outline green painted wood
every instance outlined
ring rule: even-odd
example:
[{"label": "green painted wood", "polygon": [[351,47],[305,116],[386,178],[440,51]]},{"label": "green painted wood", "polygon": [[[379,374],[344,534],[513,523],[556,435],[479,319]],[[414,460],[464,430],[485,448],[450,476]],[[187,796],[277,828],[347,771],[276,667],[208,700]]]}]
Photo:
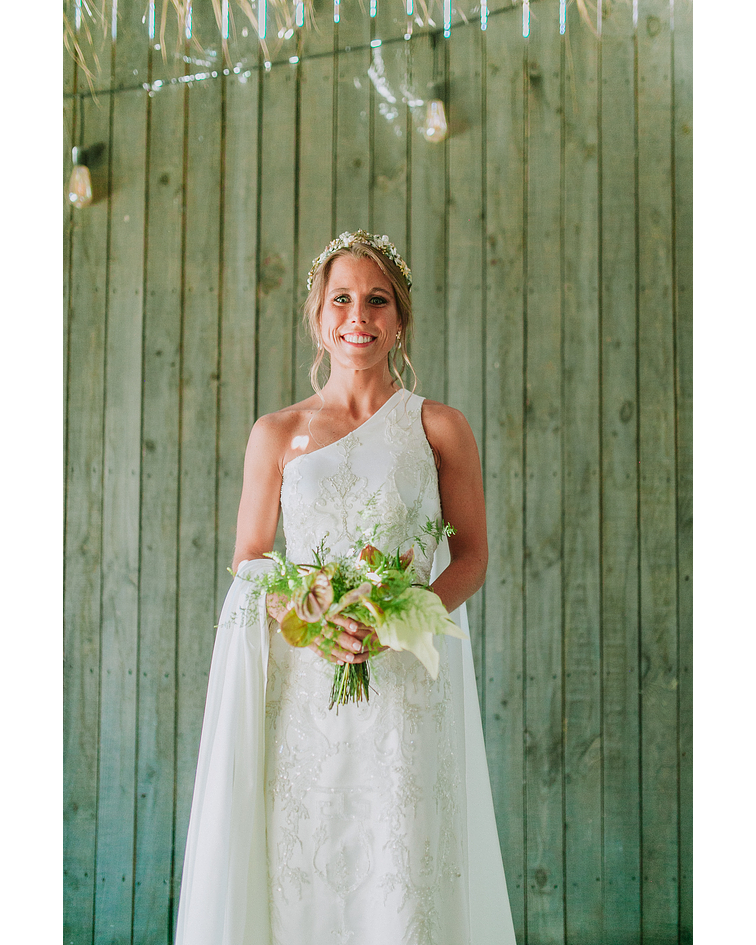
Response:
[{"label": "green painted wood", "polygon": [[[302,400],[312,393],[309,377],[309,369],[316,351],[302,324],[302,307],[307,295],[307,276],[313,261],[336,234],[331,231],[333,143],[333,102],[334,68],[332,57],[324,57],[303,60],[301,71],[300,96],[300,113],[301,119],[299,149],[297,269],[295,278],[296,320],[294,380],[294,401]],[[321,383],[325,378],[325,369],[321,369]]]},{"label": "green painted wood", "polygon": [[656,0],[645,5],[638,23],[638,173],[643,182],[638,199],[639,250],[639,337],[638,360],[641,395],[639,404],[640,464],[641,722],[642,858],[642,932],[645,941],[663,941],[677,934],[679,902],[677,696],[678,692],[676,530],[673,275],[672,263],[671,56],[668,3]]},{"label": "green painted wood", "polygon": [[[447,334],[446,311],[446,145],[427,143],[419,132],[419,125],[424,119],[423,108],[413,109],[410,131],[411,139],[409,260],[413,275],[412,294],[415,342],[410,346],[410,353],[418,378],[418,392],[428,398],[446,402],[446,352]],[[428,83],[434,80],[434,55],[438,74],[443,79],[445,75],[443,47],[434,53],[436,41],[426,36],[411,39],[411,61],[408,85],[419,100],[425,101]]]},{"label": "green painted wood", "polygon": [[498,16],[490,22],[487,30],[486,123],[486,390],[485,482],[489,547],[489,562],[485,593],[486,610],[485,631],[486,696],[484,709],[487,753],[499,836],[517,940],[524,943],[525,885],[523,780],[523,590],[524,400],[523,396],[524,262],[523,204],[525,173],[524,151],[523,44],[520,23],[513,17]]},{"label": "green painted wood", "polygon": [[222,301],[219,442],[218,544],[216,610],[218,614],[231,578],[227,571],[233,556],[244,453],[249,432],[256,416],[255,393],[255,366],[257,361],[255,324],[257,272],[258,118],[259,75],[256,69],[247,77],[230,77],[226,83],[225,128],[223,245],[223,296]]},{"label": "green painted wood", "polygon": [[562,660],[562,478],[561,343],[560,203],[561,199],[561,46],[558,32],[548,27],[543,17],[537,23],[532,19],[528,50],[528,130],[526,386],[526,517],[525,521],[526,675],[525,727],[527,799],[527,940],[544,944],[564,941],[563,811]]},{"label": "green painted wood", "polygon": [[[448,308],[447,387],[449,404],[461,410],[469,422],[481,454],[485,443],[484,412],[485,372],[483,368],[485,320],[485,292],[483,284],[483,260],[484,242],[482,226],[483,213],[482,150],[483,136],[481,31],[473,26],[459,27],[453,46],[449,46],[449,105],[448,182],[449,204],[448,214],[449,244],[447,304]],[[480,590],[467,603],[480,704],[485,705],[485,643],[483,594]]]},{"label": "green painted wood", "polygon": [[[71,273],[67,339],[66,436],[65,577],[64,613],[64,942],[68,945],[91,945],[94,911],[98,776],[102,539],[104,359],[107,283],[107,239],[109,211],[108,200],[101,200],[83,211],[70,215]],[[81,120],[92,139],[109,144],[109,109],[85,99],[81,104]]]},{"label": "green painted wood", "polygon": [[222,207],[220,181],[222,148],[222,87],[220,82],[201,82],[186,91],[186,123],[184,132],[183,305],[180,370],[179,503],[178,558],[179,575],[178,600],[175,841],[174,898],[177,902],[215,627],[218,617],[215,606],[218,553],[216,546],[217,506],[217,445],[219,364],[220,236],[222,229]]},{"label": "green painted wood", "polygon": [[261,169],[260,232],[260,274],[258,286],[259,326],[258,333],[261,356],[258,367],[258,414],[266,414],[292,403],[292,361],[294,350],[295,297],[294,292],[294,221],[296,126],[296,71],[279,69],[264,76],[262,82],[263,99],[261,133],[266,144]]},{"label": "green painted wood", "polygon": [[563,372],[562,403],[563,425],[563,619],[565,886],[565,937],[568,942],[603,945],[601,926],[603,901],[602,824],[601,627],[600,412],[599,257],[598,96],[598,43],[580,20],[576,6],[569,11],[563,47],[563,118],[564,154],[562,211],[563,271]]},{"label": "green painted wood", "polygon": [[341,5],[341,17],[336,34],[338,44],[337,71],[338,76],[334,159],[335,163],[334,203],[336,233],[369,227],[371,164],[370,133],[370,81],[368,74],[371,59],[369,19],[360,8],[359,0],[345,0]]},{"label": "green painted wood", "polygon": [[603,778],[604,940],[630,945],[640,940],[640,833],[638,673],[638,636],[639,628],[637,502],[638,475],[637,408],[636,284],[634,39],[631,7],[614,3],[604,11],[601,53],[601,109],[600,126],[601,178],[602,458],[602,566],[603,746]]},{"label": "green painted wood", "polygon": [[[493,16],[484,37],[474,24],[439,42],[438,72],[449,80],[452,136],[439,148],[417,134],[422,108],[405,109],[404,141],[394,141],[367,72],[368,50],[345,49],[348,29],[365,31],[355,15],[339,34],[339,59],[326,55],[333,41],[329,4],[319,4],[324,30],[303,44],[301,65],[162,89],[150,100],[140,90],[82,102],[85,138],[107,140],[113,104],[113,197],[70,217],[66,484],[65,717],[66,941],[168,942],[175,911],[213,633],[226,585],[246,434],[255,415],[308,394],[309,345],[297,327],[307,271],[349,201],[398,243],[413,267],[417,332],[412,351],[423,394],[457,403],[471,419],[483,449],[491,549],[484,620],[471,609],[486,668],[483,712],[494,796],[516,927],[523,942],[690,942],[690,531],[691,399],[690,8],[679,4],[673,47],[664,5],[642,11],[638,44],[638,178],[635,173],[634,42],[631,5],[605,2],[601,47],[571,19],[569,51],[558,36],[558,3],[534,3],[531,41],[522,40],[519,4]],[[411,42],[381,47],[387,72],[422,98],[433,75],[432,39],[417,32]],[[119,25],[117,81],[141,80],[146,50],[140,15]],[[360,146],[370,161],[359,169],[341,161]],[[177,66],[153,49],[153,75]],[[398,18],[381,4],[373,32]],[[94,175],[107,198],[107,163]],[[102,882],[94,903],[96,851]]]},{"label": "green painted wood", "polygon": [[680,908],[679,928],[681,945],[691,945],[693,925],[693,884],[692,880],[693,844],[692,805],[693,798],[692,765],[693,742],[692,735],[693,702],[692,685],[692,614],[693,550],[692,546],[693,488],[692,483],[693,455],[692,403],[693,327],[693,248],[692,244],[693,172],[692,134],[693,120],[692,97],[692,3],[682,3],[675,8],[673,41],[674,61],[674,154],[676,351],[678,588],[679,684],[678,694],[680,791]]},{"label": "green painted wood", "polygon": [[140,560],[141,558],[138,733],[136,804],[137,811],[133,925],[135,941],[155,945],[168,942],[172,892],[175,731],[178,525],[179,421],[179,383],[181,336],[181,253],[182,235],[184,95],[172,86],[157,93],[148,102],[148,160],[146,289],[144,320]]},{"label": "green painted wood", "polygon": [[408,105],[401,89],[406,86],[409,46],[406,41],[394,42],[404,36],[406,16],[400,4],[379,1],[373,32],[376,39],[381,39],[383,45],[373,50],[371,66],[371,137],[370,228],[372,232],[388,235],[402,253],[407,248],[408,120]]},{"label": "green painted wood", "polygon": [[[138,652],[140,571],[140,491],[143,281],[145,202],[146,92],[113,97],[111,150],[111,182],[106,339],[103,500],[101,694],[97,840],[97,887],[94,942],[128,941],[131,932],[135,820],[135,786],[137,755]],[[115,80],[146,57],[146,47],[123,38],[114,61]]]}]

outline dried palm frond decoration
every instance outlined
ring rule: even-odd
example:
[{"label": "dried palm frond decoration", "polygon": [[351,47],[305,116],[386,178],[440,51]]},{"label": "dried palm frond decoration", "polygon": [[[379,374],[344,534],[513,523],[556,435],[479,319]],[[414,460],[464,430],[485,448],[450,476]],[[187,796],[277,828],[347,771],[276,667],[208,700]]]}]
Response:
[{"label": "dried palm frond decoration", "polygon": [[[254,0],[225,0],[210,0],[218,31],[223,61],[230,64],[229,39],[236,37],[236,16],[250,25],[257,35],[264,58],[270,60],[269,35],[277,47],[283,37],[290,37],[295,29],[311,29],[315,22],[314,0]],[[94,40],[99,32],[105,42],[109,31],[115,40],[117,30],[118,0],[65,0],[63,18],[64,46],[79,66],[91,87],[96,74],[100,72],[100,63],[96,50],[105,43]],[[155,40],[166,59],[166,31],[169,15],[175,19],[177,29],[175,54],[186,55],[187,47],[198,58],[206,55],[200,40],[192,28],[192,0],[148,0],[144,17],[149,37]],[[452,11],[452,0],[380,0],[400,8],[407,20],[408,38],[414,23],[436,30],[436,23],[444,23],[444,35],[448,36],[453,11],[466,23],[479,11],[481,28],[485,29],[488,16],[488,0],[469,0],[470,8],[468,14],[458,2]],[[560,32],[563,30],[568,5],[575,4],[581,19],[596,36],[600,36],[602,13],[614,0],[560,0]],[[511,7],[521,6],[524,20],[529,16],[531,5],[545,0],[511,0]],[[637,0],[620,0],[624,3],[636,5]],[[359,3],[368,16],[363,0],[353,0]]]}]

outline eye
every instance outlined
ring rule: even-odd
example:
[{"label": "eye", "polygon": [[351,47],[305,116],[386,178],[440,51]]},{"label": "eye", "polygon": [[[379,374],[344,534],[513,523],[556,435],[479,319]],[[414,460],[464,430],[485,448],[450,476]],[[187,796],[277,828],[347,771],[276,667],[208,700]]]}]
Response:
[{"label": "eye", "polygon": [[341,303],[348,303],[350,300],[349,295],[342,294],[336,297],[335,297],[333,301]]},{"label": "eye", "polygon": [[383,305],[387,304],[387,299],[381,296],[374,296],[370,299],[371,304]]}]

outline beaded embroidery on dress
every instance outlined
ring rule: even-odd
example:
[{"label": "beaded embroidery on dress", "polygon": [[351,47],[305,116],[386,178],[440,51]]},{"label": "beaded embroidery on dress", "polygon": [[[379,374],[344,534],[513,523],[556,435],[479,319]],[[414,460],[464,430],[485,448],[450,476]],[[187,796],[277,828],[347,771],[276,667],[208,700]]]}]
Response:
[{"label": "beaded embroidery on dress", "polygon": [[[467,941],[467,901],[460,807],[459,735],[450,712],[450,675],[443,639],[437,641],[441,655],[440,673],[435,683],[413,654],[390,651],[373,660],[372,697],[368,704],[342,706],[338,714],[327,707],[334,667],[309,650],[294,650],[277,633],[271,641],[267,698],[266,781],[272,936],[276,945],[302,941],[303,930],[309,930],[309,941],[332,945],[460,945]],[[344,554],[359,541],[359,530],[380,524],[380,547],[407,549],[425,521],[441,517],[435,462],[421,424],[421,398],[399,391],[361,427],[331,445],[296,458],[285,467],[281,498],[288,557],[296,561],[313,561],[313,551],[323,539],[332,554]],[[423,580],[429,579],[434,547],[429,541],[423,550],[416,546],[416,567]]]},{"label": "beaded embroidery on dress", "polygon": [[[185,855],[176,938],[180,945],[516,945],[490,791],[470,642],[445,636],[436,638],[441,668],[434,682],[412,653],[388,651],[373,659],[371,702],[327,710],[334,666],[309,650],[288,647],[261,602],[252,601],[250,580],[272,565],[267,559],[241,562],[222,609],[213,655]],[[308,563],[323,538],[333,555],[348,551],[363,530],[379,522],[383,547],[407,546],[427,519],[441,516],[436,467],[421,421],[422,398],[399,390],[366,423],[336,442],[290,461],[285,468],[281,496],[288,557]],[[450,561],[446,541],[434,549],[430,540],[423,551],[416,546],[415,566],[423,578],[435,577]],[[464,605],[450,616],[468,633]]]}]

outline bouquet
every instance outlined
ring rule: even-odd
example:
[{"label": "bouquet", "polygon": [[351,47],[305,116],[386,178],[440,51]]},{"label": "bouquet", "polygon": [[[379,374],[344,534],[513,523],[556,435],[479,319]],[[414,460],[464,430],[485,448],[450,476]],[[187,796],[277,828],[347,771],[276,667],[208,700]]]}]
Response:
[{"label": "bouquet", "polygon": [[[280,622],[280,630],[289,644],[303,648],[318,640],[321,651],[328,653],[333,645],[331,635],[336,626],[328,621],[336,615],[350,617],[374,629],[379,645],[368,643],[369,658],[359,664],[336,664],[329,708],[369,699],[370,660],[378,647],[388,647],[396,651],[409,650],[420,660],[434,680],[438,675],[439,655],[433,643],[434,634],[443,634],[465,638],[429,585],[419,583],[413,566],[414,547],[403,554],[399,549],[384,553],[374,545],[381,526],[376,526],[369,537],[362,535],[358,546],[343,556],[332,558],[324,540],[313,552],[313,563],[294,563],[274,551],[265,555],[276,563],[276,568],[252,580],[258,593],[280,594],[292,604]],[[413,543],[424,549],[423,537],[441,538],[454,532],[451,526],[428,520],[422,530],[423,534],[414,538]]]}]

